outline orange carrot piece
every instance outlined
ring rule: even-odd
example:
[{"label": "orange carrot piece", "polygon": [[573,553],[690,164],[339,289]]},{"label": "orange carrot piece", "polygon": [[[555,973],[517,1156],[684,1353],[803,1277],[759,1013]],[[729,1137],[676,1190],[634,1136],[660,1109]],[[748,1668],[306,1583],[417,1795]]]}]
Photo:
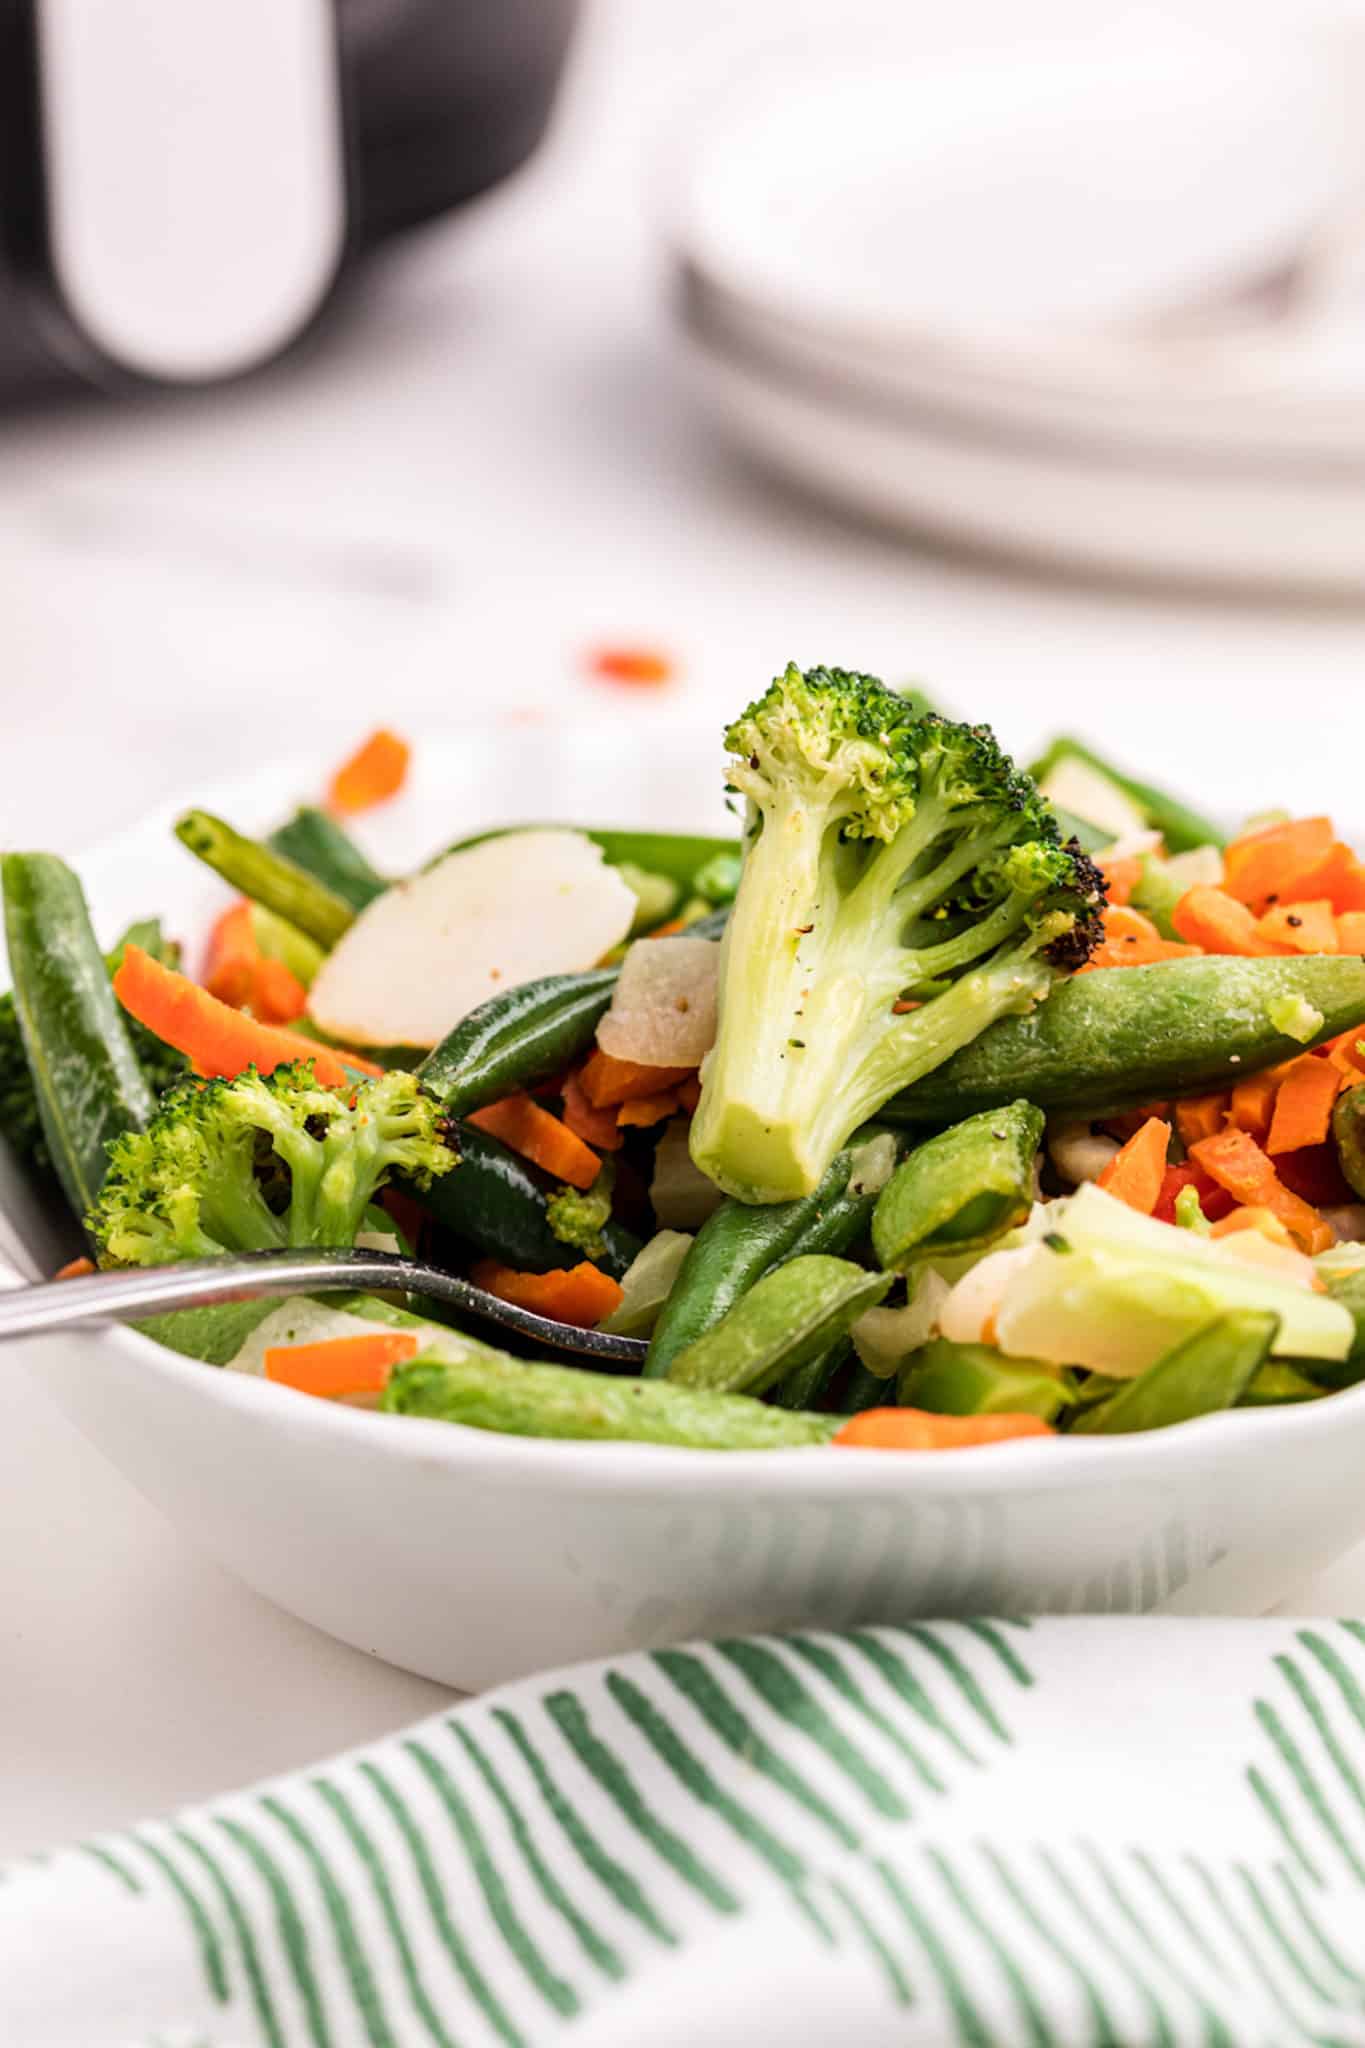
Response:
[{"label": "orange carrot piece", "polygon": [[1230,1096],[1226,1092],[1186,1098],[1175,1104],[1175,1120],[1178,1133],[1187,1150],[1203,1139],[1214,1135],[1223,1129],[1230,1107]]},{"label": "orange carrot piece", "polygon": [[345,814],[356,814],[372,808],[396,795],[405,783],[411,757],[411,749],[408,743],[389,729],[379,728],[335,771],[329,786],[327,800],[329,809]]},{"label": "orange carrot piece", "polygon": [[1337,915],[1338,950],[1344,954],[1356,954],[1365,955],[1365,910],[1352,910]]},{"label": "orange carrot piece", "polygon": [[1308,900],[1327,898],[1338,914],[1365,911],[1365,866],[1351,847],[1338,840],[1334,842],[1323,860],[1297,878],[1294,894]]},{"label": "orange carrot piece", "polygon": [[1248,1230],[1256,1230],[1270,1241],[1289,1249],[1297,1249],[1284,1224],[1269,1208],[1240,1206],[1213,1224],[1209,1235],[1214,1238],[1223,1238]]},{"label": "orange carrot piece", "polygon": [[286,1024],[303,1015],[307,1007],[307,990],[282,960],[261,956],[256,967],[250,997],[250,1006],[255,1014],[266,1023]]},{"label": "orange carrot piece", "polygon": [[469,1273],[474,1284],[512,1304],[565,1323],[584,1328],[593,1327],[614,1311],[623,1297],[619,1283],[586,1260],[569,1269],[541,1274],[519,1271],[490,1259],[475,1262]]},{"label": "orange carrot piece", "polygon": [[1272,1070],[1251,1076],[1237,1084],[1232,1091],[1227,1123],[1248,1133],[1259,1143],[1263,1142],[1270,1128],[1275,1109],[1279,1082]]},{"label": "orange carrot piece", "polygon": [[1207,885],[1199,885],[1186,892],[1172,911],[1172,924],[1182,939],[1210,953],[1265,957],[1277,950],[1260,932],[1251,910],[1223,890]]},{"label": "orange carrot piece", "polygon": [[617,1151],[624,1142],[614,1110],[594,1108],[583,1092],[577,1076],[572,1074],[565,1079],[562,1089],[562,1120],[575,1135],[600,1151]]},{"label": "orange carrot piece", "polygon": [[630,684],[657,685],[672,679],[676,664],[668,655],[657,649],[643,647],[607,645],[591,651],[587,663],[590,673],[600,678]]},{"label": "orange carrot piece", "polygon": [[1111,904],[1104,913],[1104,936],[1088,962],[1085,971],[1105,967],[1118,967],[1150,964],[1157,961],[1185,957],[1198,950],[1195,946],[1166,940],[1152,921],[1142,913],[1126,904]]},{"label": "orange carrot piece", "polygon": [[162,965],[135,945],[128,946],[114,981],[114,991],[126,1010],[160,1038],[188,1056],[203,1076],[232,1078],[254,1065],[261,1074],[269,1074],[282,1063],[312,1061],[317,1082],[325,1087],[342,1086],[357,1073],[379,1075],[383,1069],[351,1052],[326,1047],[302,1036],[254,1020],[208,993],[183,975]]},{"label": "orange carrot piece", "polygon": [[91,1275],[97,1270],[91,1258],[82,1256],[67,1262],[52,1276],[54,1280],[64,1280]]},{"label": "orange carrot piece", "polygon": [[1299,893],[1299,880],[1326,860],[1336,839],[1330,818],[1318,816],[1273,825],[1231,841],[1225,852],[1223,886],[1226,893],[1259,914],[1274,900]]},{"label": "orange carrot piece", "polygon": [[1107,859],[1101,865],[1110,907],[1129,905],[1133,891],[1141,881],[1143,864],[1141,855]]},{"label": "orange carrot piece", "polygon": [[473,1112],[466,1120],[568,1185],[583,1190],[593,1187],[601,1168],[601,1160],[595,1152],[563,1122],[524,1093],[513,1094]]},{"label": "orange carrot piece", "polygon": [[1128,1142],[1099,1176],[1098,1186],[1144,1215],[1152,1215],[1162,1190],[1167,1164],[1167,1151],[1171,1136],[1171,1124],[1152,1116]]},{"label": "orange carrot piece", "polygon": [[1191,1147],[1189,1156],[1237,1201],[1251,1207],[1265,1206],[1283,1222],[1300,1248],[1313,1255],[1327,1249],[1336,1241],[1331,1227],[1313,1206],[1292,1193],[1280,1180],[1269,1157],[1248,1133],[1230,1128]]},{"label": "orange carrot piece", "polygon": [[1330,1060],[1307,1054],[1292,1063],[1279,1088],[1265,1148],[1271,1156],[1326,1142],[1330,1132],[1333,1106],[1342,1084],[1342,1076]]},{"label": "orange carrot piece", "polygon": [[596,1108],[615,1107],[632,1098],[658,1094],[675,1086],[696,1071],[689,1067],[663,1067],[615,1058],[598,1047],[594,1049],[579,1071],[578,1081],[589,1103]]},{"label": "orange carrot piece", "polygon": [[1298,901],[1276,905],[1259,918],[1257,929],[1277,951],[1300,954],[1334,954],[1340,949],[1336,917],[1330,901],[1321,899],[1316,901]]},{"label": "orange carrot piece", "polygon": [[243,897],[218,916],[211,930],[202,983],[212,995],[236,1008],[250,1003],[256,973],[261,957],[252,922],[252,905]]},{"label": "orange carrot piece", "polygon": [[830,1439],[835,1446],[920,1451],[936,1451],[987,1445],[1023,1438],[1056,1435],[1054,1429],[1037,1415],[1007,1412],[965,1416],[945,1415],[903,1407],[882,1407],[865,1410],[849,1418]]},{"label": "orange carrot piece", "polygon": [[421,1345],[415,1332],[366,1333],[305,1344],[269,1347],[264,1354],[265,1378],[321,1398],[340,1398],[349,1394],[382,1393],[393,1368],[416,1355]]},{"label": "orange carrot piece", "polygon": [[677,1113],[680,1107],[677,1090],[669,1090],[650,1096],[634,1097],[621,1104],[617,1112],[618,1127],[650,1127]]}]

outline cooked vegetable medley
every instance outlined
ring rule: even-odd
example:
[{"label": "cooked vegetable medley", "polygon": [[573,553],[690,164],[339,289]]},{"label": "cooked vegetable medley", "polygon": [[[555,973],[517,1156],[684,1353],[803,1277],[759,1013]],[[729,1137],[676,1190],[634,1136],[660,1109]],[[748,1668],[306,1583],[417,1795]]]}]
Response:
[{"label": "cooked vegetable medley", "polygon": [[531,823],[457,840],[414,876],[381,875],[339,820],[397,795],[409,764],[404,741],[378,733],[329,779],[326,797],[258,840],[202,810],[181,819],[176,838],[231,890],[209,931],[168,937],[149,919],[101,951],[76,876],[51,854],[8,853],[0,864],[12,992],[0,998],[0,1133],[27,1169],[62,1193],[102,1266],[356,1243],[421,1254],[521,1310],[642,1340],[639,1373],[607,1373],[495,1349],[444,1310],[363,1295],[185,1311],[142,1326],[180,1353],[322,1397],[504,1433],[728,1450],[845,1447],[928,1450],[1157,1429],[1220,1411],[1319,1400],[1365,1377],[1365,865],[1325,817],[1261,816],[1233,835],[1067,736],[1023,774],[990,734],[852,671],[789,668],[727,728],[723,777],[743,815],[736,839]]}]

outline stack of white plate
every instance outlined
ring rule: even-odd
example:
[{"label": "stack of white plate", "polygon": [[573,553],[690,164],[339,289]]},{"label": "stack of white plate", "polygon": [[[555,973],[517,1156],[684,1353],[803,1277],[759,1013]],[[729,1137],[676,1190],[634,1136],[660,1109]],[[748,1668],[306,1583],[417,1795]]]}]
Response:
[{"label": "stack of white plate", "polygon": [[672,191],[670,224],[681,317],[699,389],[731,433],[773,466],[870,516],[972,545],[1108,573],[1353,590],[1365,587],[1365,297],[1292,317],[1239,308],[1191,321],[1187,310],[1275,270],[1365,187],[1365,63],[1319,24],[1293,37],[1226,42],[1148,24],[1048,50],[920,63],[895,46],[774,69],[711,112]]}]

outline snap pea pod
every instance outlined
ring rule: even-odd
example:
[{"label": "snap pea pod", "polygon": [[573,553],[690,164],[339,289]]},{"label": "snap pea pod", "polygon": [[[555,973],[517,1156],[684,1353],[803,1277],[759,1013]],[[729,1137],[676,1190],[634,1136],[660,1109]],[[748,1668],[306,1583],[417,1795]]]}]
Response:
[{"label": "snap pea pod", "polygon": [[1279,1326],[1276,1315],[1258,1310],[1237,1310],[1216,1318],[1161,1357],[1109,1399],[1082,1412],[1073,1425],[1072,1434],[1118,1434],[1157,1429],[1236,1406],[1269,1357]]},{"label": "snap pea pod", "polygon": [[1076,1398],[1074,1382],[1066,1372],[1037,1361],[1008,1358],[985,1345],[955,1343],[940,1336],[905,1361],[898,1376],[897,1397],[902,1405],[942,1414],[1029,1413],[1053,1422]]},{"label": "snap pea pod", "polygon": [[357,912],[363,909],[389,886],[345,830],[326,812],[307,805],[268,837],[269,848],[312,876]]},{"label": "snap pea pod", "polygon": [[[485,1255],[520,1270],[542,1272],[575,1266],[585,1257],[582,1249],[562,1242],[552,1231],[546,1208],[557,1187],[551,1179],[490,1136],[469,1125],[457,1123],[451,1136],[460,1164],[423,1190],[401,1183],[426,1212],[447,1229]],[[596,1263],[615,1277],[622,1275],[641,1249],[639,1241],[620,1224],[610,1219],[600,1232],[605,1249]]]},{"label": "snap pea pod", "polygon": [[896,1171],[878,1199],[872,1221],[872,1244],[882,1268],[906,1272],[915,1261],[943,1252],[953,1256],[982,1248],[1027,1217],[1033,1202],[1034,1164],[1044,1127],[1044,1112],[1021,1100],[967,1119],[916,1148]]},{"label": "snap pea pod", "polygon": [[828,1444],[841,1419],[785,1410],[742,1395],[702,1393],[666,1382],[620,1377],[539,1363],[524,1363],[480,1347],[460,1357],[419,1356],[392,1374],[380,1405],[390,1413],[421,1416],[501,1433],[564,1439],[643,1442],[704,1450],[765,1450]]},{"label": "snap pea pod", "polygon": [[837,1376],[848,1363],[853,1353],[851,1337],[845,1336],[823,1353],[818,1354],[786,1374],[772,1385],[765,1398],[777,1406],[790,1409],[810,1410],[824,1399]]},{"label": "snap pea pod", "polygon": [[1304,1369],[1325,1386],[1334,1389],[1355,1384],[1365,1377],[1365,1265],[1353,1271],[1327,1278],[1328,1294],[1347,1308],[1356,1323],[1354,1341],[1346,1359],[1340,1363],[1316,1359],[1305,1363]]},{"label": "snap pea pod", "polygon": [[888,1404],[888,1390],[885,1380],[875,1373],[860,1360],[855,1358],[833,1392],[831,1404],[840,1416],[846,1417]]},{"label": "snap pea pod", "polygon": [[1316,1381],[1291,1363],[1267,1363],[1256,1372],[1238,1404],[1244,1407],[1292,1405],[1326,1397],[1331,1390]]},{"label": "snap pea pod", "polygon": [[49,1156],[75,1215],[84,1220],[104,1180],[109,1142],[127,1132],[144,1128],[153,1115],[156,1101],[140,1066],[122,1011],[112,991],[107,962],[96,943],[82,889],[74,873],[54,855],[14,852],[0,860],[6,936],[17,1019]]},{"label": "snap pea pod", "polygon": [[1356,1195],[1365,1201],[1365,1086],[1353,1088],[1339,1097],[1333,1113],[1332,1132],[1338,1151],[1342,1173]]},{"label": "snap pea pod", "polygon": [[871,1273],[850,1261],[814,1254],[791,1259],[759,1280],[718,1323],[673,1358],[667,1374],[671,1382],[721,1393],[760,1393],[802,1365],[825,1352],[849,1330],[859,1315],[884,1297],[893,1281],[890,1275]]},{"label": "snap pea pod", "polygon": [[301,867],[261,842],[245,837],[224,821],[202,811],[190,810],[176,823],[175,832],[181,842],[234,888],[293,925],[325,949],[331,949],[354,921],[355,913],[350,904]]},{"label": "snap pea pod", "polygon": [[[1252,959],[1209,955],[1132,968],[1101,969],[1064,981],[1030,1014],[1000,1018],[968,1046],[877,1112],[882,1122],[943,1124],[1023,1098],[1041,1108],[1099,1114],[1171,1097],[1220,1090],[1365,1021],[1365,960],[1350,956]],[[1311,1040],[1301,1041],[1276,1028],[1269,1012],[1284,1000],[1309,1004],[1323,1019]]]},{"label": "snap pea pod", "polygon": [[716,1324],[750,1287],[774,1266],[801,1253],[840,1253],[856,1242],[870,1220],[877,1196],[850,1185],[856,1143],[840,1151],[811,1195],[785,1203],[754,1207],[727,1197],[701,1226],[656,1325],[645,1366],[646,1377],[664,1377],[677,1355]]},{"label": "snap pea pod", "polygon": [[1179,853],[1204,845],[1224,846],[1227,836],[1216,824],[1168,792],[1126,774],[1074,736],[1062,735],[1054,739],[1046,751],[1027,771],[1035,782],[1044,782],[1061,761],[1072,757],[1117,786],[1145,815],[1149,828],[1160,831],[1170,852]]}]

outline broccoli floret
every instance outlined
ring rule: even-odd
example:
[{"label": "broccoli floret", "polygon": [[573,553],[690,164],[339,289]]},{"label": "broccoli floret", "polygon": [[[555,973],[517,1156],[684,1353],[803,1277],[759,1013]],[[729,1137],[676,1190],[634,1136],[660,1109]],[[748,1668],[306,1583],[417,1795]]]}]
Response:
[{"label": "broccoli floret", "polygon": [[111,1147],[109,1173],[86,1224],[106,1265],[133,1265],[289,1247],[350,1247],[363,1226],[368,1203],[392,1174],[401,1172],[422,1187],[457,1163],[446,1142],[442,1108],[407,1072],[395,1071],[341,1090],[318,1085],[310,1062],[302,1062],[262,1077],[253,1067],[230,1081],[186,1081],[166,1095],[147,1131],[126,1134]]},{"label": "broccoli floret", "polygon": [[745,1202],[776,1202],[812,1191],[842,1142],[898,1090],[932,1070],[1004,1012],[1030,1009],[1063,971],[1084,964],[1099,937],[1103,879],[1075,841],[1063,845],[1050,808],[999,748],[990,730],[923,713],[868,675],[791,666],[727,731],[731,787],[747,800],[744,868],[720,955],[720,1032],[702,1071],[702,1096],[690,1135],[693,1159],[716,1183]]},{"label": "broccoli floret", "polygon": [[597,1178],[589,1190],[581,1191],[564,1185],[546,1203],[547,1220],[554,1237],[568,1247],[580,1249],[587,1258],[595,1260],[605,1256],[607,1249],[602,1232],[611,1215],[615,1178],[614,1164],[605,1159]]}]

